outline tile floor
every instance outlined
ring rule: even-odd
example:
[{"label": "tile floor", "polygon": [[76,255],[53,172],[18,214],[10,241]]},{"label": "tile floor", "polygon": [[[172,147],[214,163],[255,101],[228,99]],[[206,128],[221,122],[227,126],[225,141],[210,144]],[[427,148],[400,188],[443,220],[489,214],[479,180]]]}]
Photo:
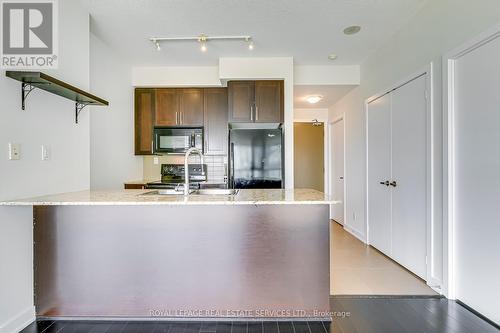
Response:
[{"label": "tile floor", "polygon": [[373,248],[364,244],[345,230],[337,223],[332,220],[330,229],[331,235],[331,246],[330,250],[331,270],[331,277],[330,290],[332,295],[438,295],[426,283],[402,267]]}]

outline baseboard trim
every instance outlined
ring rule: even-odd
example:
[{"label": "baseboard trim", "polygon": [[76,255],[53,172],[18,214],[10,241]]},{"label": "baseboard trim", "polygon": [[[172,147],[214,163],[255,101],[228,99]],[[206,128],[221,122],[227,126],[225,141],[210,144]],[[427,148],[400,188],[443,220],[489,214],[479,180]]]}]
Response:
[{"label": "baseboard trim", "polygon": [[461,301],[457,299],[455,302],[466,309],[471,312],[475,315],[494,327],[498,329],[500,329],[500,325],[490,319],[479,312],[473,308],[472,308],[466,304]]},{"label": "baseboard trim", "polygon": [[343,225],[343,226],[345,230],[351,234],[359,240],[365,244],[367,244],[366,239],[366,238],[362,233],[351,227],[346,224]]},{"label": "baseboard trim", "polygon": [[304,322],[308,321],[319,322],[331,322],[332,320],[331,316],[317,317],[156,317],[142,316],[138,317],[116,316],[69,316],[38,316],[36,320],[67,321],[101,321],[105,322],[114,321],[148,322],[199,322],[203,321],[210,322],[218,322],[223,321],[242,322],[283,321],[292,322],[297,321]]},{"label": "baseboard trim", "polygon": [[17,333],[26,327],[31,323],[36,320],[35,313],[35,308],[31,306],[26,309],[4,323],[0,324],[0,333]]},{"label": "baseboard trim", "polygon": [[350,295],[344,294],[340,294],[338,295],[330,295],[330,299],[440,299],[445,298],[444,296],[440,295],[362,295],[358,294]]}]

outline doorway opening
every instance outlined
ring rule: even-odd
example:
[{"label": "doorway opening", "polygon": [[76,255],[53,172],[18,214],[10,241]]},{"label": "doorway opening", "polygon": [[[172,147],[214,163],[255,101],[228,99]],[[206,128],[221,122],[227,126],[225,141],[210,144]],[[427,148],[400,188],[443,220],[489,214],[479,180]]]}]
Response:
[{"label": "doorway opening", "polygon": [[344,225],[345,207],[344,194],[345,196],[345,133],[344,118],[343,116],[330,123],[329,133],[330,141],[330,189],[329,193],[334,200],[340,203],[330,206],[330,218],[339,224]]},{"label": "doorway opening", "polygon": [[[432,256],[428,248],[427,232],[431,214],[430,205],[431,164],[429,132],[432,107],[430,97],[432,66],[398,84],[394,88],[366,101],[366,124],[367,174],[365,191],[366,203],[353,202],[345,203],[346,189],[359,192],[359,179],[349,179],[349,170],[345,166],[344,131],[344,116],[330,123],[330,152],[331,196],[344,204],[331,208],[331,294],[336,295],[417,295],[429,297],[440,296],[427,283],[427,256]],[[355,219],[364,209],[366,221]]]},{"label": "doorway opening", "polygon": [[295,188],[306,188],[324,192],[325,188],[324,163],[325,163],[324,152],[324,140],[325,136],[324,131],[324,123],[320,122],[294,122],[294,180]]}]

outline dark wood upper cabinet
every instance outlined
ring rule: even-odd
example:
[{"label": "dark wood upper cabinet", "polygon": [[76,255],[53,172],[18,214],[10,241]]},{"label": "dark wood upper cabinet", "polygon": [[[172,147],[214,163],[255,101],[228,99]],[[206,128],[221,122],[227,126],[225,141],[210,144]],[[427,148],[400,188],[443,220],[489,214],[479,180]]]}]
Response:
[{"label": "dark wood upper cabinet", "polygon": [[179,125],[179,120],[180,106],[179,95],[177,89],[162,88],[160,89],[156,89],[156,96],[155,119],[155,126],[175,126]]},{"label": "dark wood upper cabinet", "polygon": [[230,81],[227,88],[135,88],[135,155],[153,155],[153,135],[154,127],[168,127],[172,126],[187,127],[204,127],[204,150],[207,155],[227,155],[228,123],[283,123],[284,105],[283,81]]},{"label": "dark wood upper cabinet", "polygon": [[255,101],[254,116],[255,122],[266,123],[283,123],[283,112],[284,108],[283,104],[284,100],[283,87],[283,81],[255,81]]},{"label": "dark wood upper cabinet", "polygon": [[156,95],[155,126],[203,126],[203,89],[194,88],[190,89],[167,88],[157,89]]},{"label": "dark wood upper cabinet", "polygon": [[135,113],[134,117],[135,123],[135,155],[149,155],[153,154],[153,130],[155,107],[155,89],[147,89],[137,88],[135,91]]},{"label": "dark wood upper cabinet", "polygon": [[204,106],[204,89],[182,89],[177,92],[180,94],[180,108],[179,121],[181,126],[203,126],[203,118],[204,114],[203,110]]},{"label": "dark wood upper cabinet", "polygon": [[228,131],[228,97],[226,88],[208,88],[204,90],[204,127],[205,155],[224,155],[227,153]]},{"label": "dark wood upper cabinet", "polygon": [[255,95],[255,85],[253,81],[230,81],[228,83],[228,87],[229,117],[229,123],[248,122],[254,122],[253,113]]},{"label": "dark wood upper cabinet", "polygon": [[231,81],[228,83],[229,105],[229,123],[250,123],[254,122],[267,123],[282,123],[284,119],[283,115],[284,105],[283,81],[271,80],[267,81]]}]

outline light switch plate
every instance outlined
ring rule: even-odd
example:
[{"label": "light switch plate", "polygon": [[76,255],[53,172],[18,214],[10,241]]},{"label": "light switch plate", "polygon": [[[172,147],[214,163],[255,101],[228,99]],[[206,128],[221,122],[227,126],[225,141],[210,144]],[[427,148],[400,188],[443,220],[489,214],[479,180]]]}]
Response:
[{"label": "light switch plate", "polygon": [[42,161],[45,161],[50,159],[50,150],[48,146],[46,145],[41,145],[41,157]]},{"label": "light switch plate", "polygon": [[17,143],[9,143],[9,160],[19,160],[21,157],[21,145]]},{"label": "light switch plate", "polygon": [[158,157],[154,157],[153,160],[154,165],[158,165],[159,163],[159,158]]}]

